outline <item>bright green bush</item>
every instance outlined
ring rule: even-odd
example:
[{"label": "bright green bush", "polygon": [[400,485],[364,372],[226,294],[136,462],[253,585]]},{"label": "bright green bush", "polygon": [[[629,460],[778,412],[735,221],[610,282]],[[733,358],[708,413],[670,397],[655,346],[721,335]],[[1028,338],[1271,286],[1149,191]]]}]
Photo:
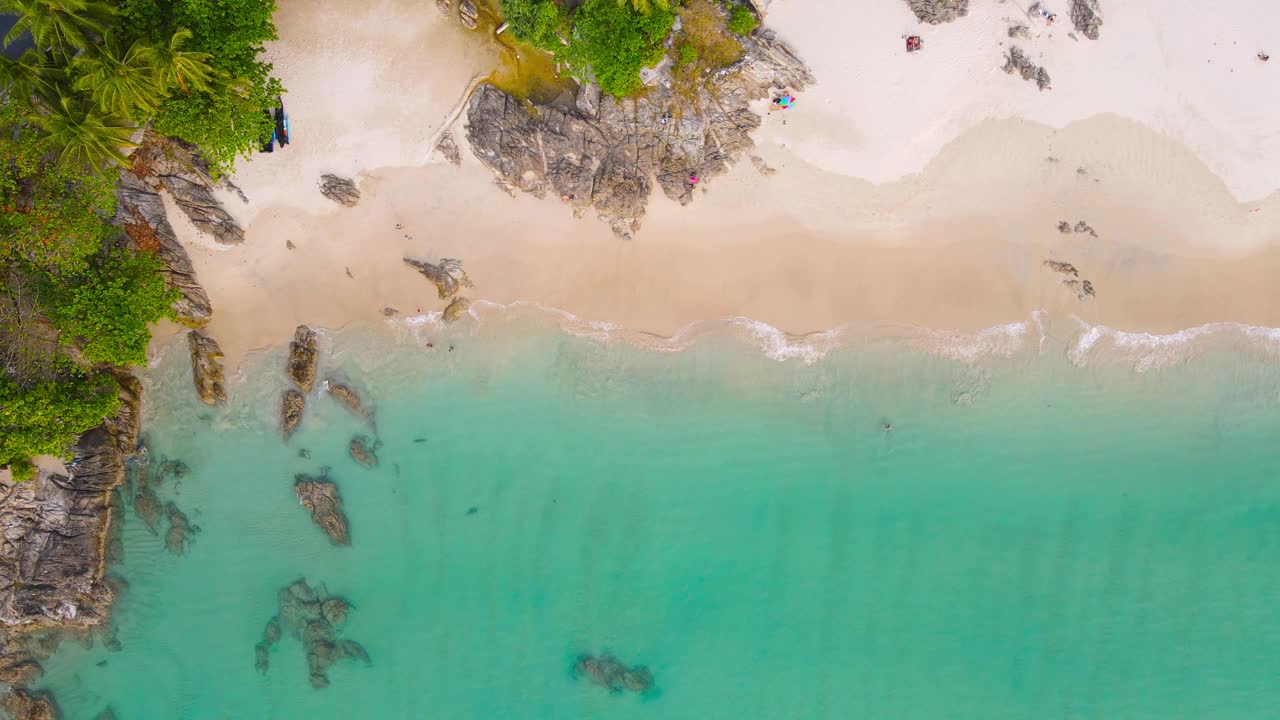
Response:
[{"label": "bright green bush", "polygon": [[698,52],[696,47],[689,43],[683,43],[677,47],[677,59],[678,65],[682,67],[696,64],[698,57]]},{"label": "bright green bush", "polygon": [[727,26],[730,31],[739,34],[744,35],[748,34],[754,30],[759,26],[759,22],[753,12],[745,6],[738,4],[731,5],[730,14]]},{"label": "bright green bush", "polygon": [[58,382],[47,381],[25,389],[0,373],[0,467],[9,466],[16,480],[26,480],[33,476],[35,470],[29,459],[38,455],[52,455],[67,458],[79,434],[101,423],[104,418],[116,412],[119,405],[118,388],[108,374],[76,375]]},{"label": "bright green bush", "polygon": [[111,231],[108,221],[115,211],[114,182],[106,177],[84,172],[78,167],[49,161],[42,146],[40,135],[27,119],[31,111],[29,106],[6,99],[0,102],[0,260],[19,260],[51,272],[83,270],[87,258],[98,251]]},{"label": "bright green bush", "polygon": [[47,316],[61,334],[60,341],[65,345],[79,345],[84,359],[90,362],[119,366],[146,364],[146,347],[150,340],[150,325],[163,317],[172,317],[171,305],[180,297],[176,291],[170,290],[159,272],[162,262],[152,253],[118,249],[98,256],[86,273],[47,279],[41,291],[41,304]]},{"label": "bright green bush", "polygon": [[671,30],[675,17],[672,10],[655,5],[646,13],[636,10],[631,3],[619,3],[615,0],[586,0],[573,16],[574,34],[568,49],[568,58],[573,71],[581,77],[593,77],[604,92],[616,96],[626,96],[638,92],[642,86],[639,73],[642,68],[657,64],[663,57],[663,42]]},{"label": "bright green bush", "polygon": [[509,30],[518,40],[553,53],[562,52],[564,47],[560,40],[561,37],[568,38],[570,34],[568,16],[562,5],[556,0],[501,0],[504,21],[509,23]]}]

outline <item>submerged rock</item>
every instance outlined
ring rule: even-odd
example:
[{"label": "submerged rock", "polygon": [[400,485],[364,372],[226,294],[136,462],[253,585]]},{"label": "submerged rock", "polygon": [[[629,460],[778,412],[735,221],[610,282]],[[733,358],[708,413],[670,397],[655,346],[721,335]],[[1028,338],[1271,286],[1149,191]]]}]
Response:
[{"label": "submerged rock", "polygon": [[264,630],[263,639],[255,648],[255,663],[259,670],[265,672],[269,666],[269,652],[280,640],[282,627],[293,638],[302,641],[308,665],[310,684],[317,689],[329,686],[328,668],[340,660],[359,660],[369,664],[370,659],[366,650],[357,642],[338,638],[337,627],[344,623],[351,607],[345,600],[328,595],[322,588],[313,589],[303,580],[299,580],[278,592],[279,614],[269,622]]},{"label": "submerged rock", "polygon": [[133,502],[135,514],[153,534],[157,532],[161,501],[150,485],[139,485],[135,490]]},{"label": "submerged rock", "polygon": [[172,502],[168,502],[165,507],[167,517],[170,527],[166,535],[165,542],[166,549],[170,552],[179,555],[184,554],[192,537],[199,529],[191,525],[186,515]]},{"label": "submerged rock", "polygon": [[452,258],[442,258],[438,264],[433,264],[408,258],[403,258],[406,264],[416,269],[434,284],[437,288],[440,299],[448,299],[454,296],[464,287],[473,287],[472,283],[466,273],[462,269],[461,262]]},{"label": "submerged rock", "polygon": [[310,393],[316,376],[318,359],[317,337],[315,332],[305,325],[301,325],[296,328],[294,337],[290,344],[286,372],[290,379],[305,393]]},{"label": "submerged rock", "polygon": [[193,330],[187,333],[192,363],[194,383],[200,399],[208,405],[216,405],[226,402],[227,396],[224,385],[224,371],[221,361],[224,357],[217,342],[199,330]]},{"label": "submerged rock", "polygon": [[1046,69],[1037,65],[1026,56],[1021,49],[1016,46],[1011,46],[1006,57],[1006,63],[1002,68],[1006,73],[1011,74],[1018,72],[1024,80],[1034,81],[1041,91],[1048,89],[1050,85],[1050,77]]},{"label": "submerged rock", "polygon": [[52,696],[47,692],[30,692],[23,689],[11,688],[0,702],[0,706],[6,711],[13,720],[58,720],[60,716],[53,702]]},{"label": "submerged rock", "polygon": [[628,667],[607,652],[598,656],[584,655],[578,657],[573,669],[575,676],[587,678],[595,684],[606,688],[613,692],[620,692],[624,690],[641,694],[649,692],[654,686],[653,674],[647,667],[639,665]]},{"label": "submerged rock", "polygon": [[283,436],[288,439],[300,423],[305,407],[305,396],[296,390],[288,389],[282,395],[281,420]]},{"label": "submerged rock", "polygon": [[738,38],[744,50],[742,60],[707,77],[691,101],[674,90],[669,68],[664,67],[645,93],[633,98],[595,97],[593,89],[581,90],[573,106],[530,104],[486,83],[479,86],[468,102],[466,131],[474,155],[496,175],[499,186],[513,194],[518,190],[540,197],[550,194],[571,206],[577,215],[591,209],[621,237],[631,237],[639,228],[654,180],[668,197],[684,205],[694,198],[690,176],[698,177],[697,187],[704,187],[708,179],[722,174],[754,144],[750,135],[763,122],[748,103],[784,90],[797,93],[815,80],[801,60],[770,31],[762,30]]},{"label": "submerged rock", "polygon": [[967,15],[969,0],[905,0],[908,6],[920,22],[931,24],[939,24],[953,21],[960,17]]},{"label": "submerged rock", "polygon": [[362,418],[367,418],[368,414],[360,395],[349,386],[330,378],[325,381],[327,392],[333,397],[338,400],[353,413]]},{"label": "submerged rock", "polygon": [[467,298],[460,296],[456,296],[444,310],[442,314],[442,318],[445,322],[450,323],[454,322],[461,318],[468,310],[470,306],[470,302]]},{"label": "submerged rock", "polygon": [[376,455],[376,450],[381,444],[377,442],[371,442],[370,438],[364,435],[358,435],[353,437],[349,445],[349,450],[351,457],[361,464],[367,467],[375,467],[378,463]]},{"label": "submerged rock", "polygon": [[342,546],[351,545],[347,519],[342,510],[342,502],[334,484],[326,479],[299,474],[295,479],[295,491],[301,504],[311,515],[313,520],[329,537],[333,544]]},{"label": "submerged rock", "polygon": [[354,181],[331,174],[326,174],[321,177],[320,191],[325,197],[337,203],[347,207],[353,207],[359,203],[360,193]]},{"label": "submerged rock", "polygon": [[1070,0],[1070,15],[1074,28],[1089,39],[1095,40],[1099,39],[1100,28],[1103,22],[1098,0]]},{"label": "submerged rock", "polygon": [[451,132],[445,131],[437,142],[436,149],[447,161],[456,166],[460,166],[461,162],[461,156],[459,148]]},{"label": "submerged rock", "polygon": [[97,715],[94,720],[118,720],[117,716],[112,708],[108,707]]}]

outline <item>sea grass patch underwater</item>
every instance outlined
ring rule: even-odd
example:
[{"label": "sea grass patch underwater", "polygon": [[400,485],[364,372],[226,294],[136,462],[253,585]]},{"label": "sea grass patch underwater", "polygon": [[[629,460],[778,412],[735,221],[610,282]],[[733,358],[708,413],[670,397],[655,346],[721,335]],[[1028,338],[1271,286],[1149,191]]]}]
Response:
[{"label": "sea grass patch underwater", "polygon": [[[129,583],[117,607],[119,652],[68,644],[48,664],[44,682],[71,718],[92,717],[109,704],[122,719],[419,717],[828,718],[1263,717],[1278,703],[1273,639],[1280,628],[1271,600],[1280,592],[1280,492],[1275,441],[1280,435],[1280,370],[1267,357],[1208,351],[1189,363],[1135,374],[1127,363],[1071,366],[1058,346],[965,363],[887,343],[836,349],[812,363],[778,362],[729,337],[707,337],[683,352],[657,353],[565,335],[553,327],[502,325],[502,331],[420,326],[396,345],[376,333],[349,329],[323,342],[319,377],[342,375],[378,410],[376,428],[318,387],[309,398],[308,418],[286,445],[276,431],[283,348],[253,359],[220,409],[195,400],[181,344],[148,373],[148,429],[154,454],[183,458],[187,473],[158,487],[162,502],[177,501],[203,531],[184,557],[169,555],[158,538],[126,514],[120,575]],[[300,578],[351,605],[338,640],[356,638],[371,661],[328,665],[328,688],[314,689],[299,643],[288,639],[271,655],[269,674],[255,672],[255,652],[284,588]],[[341,486],[344,511],[356,529],[350,547],[332,546],[295,497],[295,475],[326,469]],[[347,454],[350,437],[362,432],[381,442],[377,468],[363,468]],[[594,680],[571,671],[585,657],[615,659]]]}]

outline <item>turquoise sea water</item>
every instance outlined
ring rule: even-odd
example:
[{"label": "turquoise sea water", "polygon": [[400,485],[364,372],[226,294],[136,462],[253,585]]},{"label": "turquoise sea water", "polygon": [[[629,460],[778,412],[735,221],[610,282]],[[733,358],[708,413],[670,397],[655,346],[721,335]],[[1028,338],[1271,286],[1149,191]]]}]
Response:
[{"label": "turquoise sea water", "polygon": [[[147,434],[153,455],[183,459],[192,472],[159,488],[202,528],[186,556],[174,556],[129,513],[125,522],[118,652],[67,645],[48,664],[45,679],[71,720],[90,719],[109,705],[121,720],[261,718],[584,719],[834,719],[1263,718],[1280,708],[1280,378],[1274,355],[1221,348],[1142,373],[1120,356],[1070,363],[1071,338],[1003,356],[959,362],[892,341],[835,349],[816,363],[778,362],[726,336],[705,338],[682,353],[649,352],[566,335],[548,324],[525,319],[398,342],[359,329],[326,338],[321,374],[339,373],[375,405],[380,466],[366,470],[347,457],[347,440],[370,429],[319,391],[311,395],[303,427],[286,445],[276,430],[283,351],[262,352],[231,385],[231,404],[212,411],[195,401],[183,345],[170,349],[147,377]],[[373,664],[337,664],[328,689],[311,689],[300,643],[282,640],[265,675],[254,670],[254,650],[281,588],[302,576],[355,606],[341,634],[366,646]],[[327,466],[340,488],[353,535],[352,548],[333,548],[292,494],[293,475]],[[648,696],[612,694],[570,674],[576,655],[604,651],[653,671],[658,690]]]}]

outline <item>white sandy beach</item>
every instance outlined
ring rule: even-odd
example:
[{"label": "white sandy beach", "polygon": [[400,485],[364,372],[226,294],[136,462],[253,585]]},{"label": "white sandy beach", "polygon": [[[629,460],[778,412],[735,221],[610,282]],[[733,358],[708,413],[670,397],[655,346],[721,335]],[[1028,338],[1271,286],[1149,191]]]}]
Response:
[{"label": "white sandy beach", "polygon": [[[297,324],[330,327],[381,320],[385,306],[409,315],[440,310],[434,289],[401,259],[458,257],[475,283],[468,297],[502,304],[527,301],[665,336],[697,321],[746,316],[792,333],[819,331],[855,321],[969,330],[1022,321],[1038,310],[1125,330],[1166,333],[1215,321],[1280,327],[1280,302],[1271,287],[1280,259],[1280,97],[1264,91],[1277,83],[1280,64],[1258,62],[1256,51],[1280,48],[1280,9],[1252,0],[1222,10],[1149,0],[1107,4],[1100,40],[1070,39],[1065,16],[1051,32],[1041,25],[1020,46],[1053,75],[1051,91],[1000,71],[1009,20],[1022,13],[1015,2],[977,2],[968,16],[946,26],[920,26],[899,0],[880,0],[869,10],[826,0],[774,0],[766,20],[811,66],[819,81],[790,112],[767,114],[756,151],[778,173],[764,177],[745,161],[704,188],[688,208],[655,196],[636,239],[621,242],[593,217],[577,219],[558,201],[503,195],[466,146],[463,116],[451,127],[464,152],[458,169],[429,151],[472,78],[493,68],[497,55],[486,40],[447,22],[430,3],[377,0],[355,15],[330,0],[282,0],[277,18],[281,39],[268,51],[287,88],[294,144],[241,165],[235,177],[250,203],[227,196],[227,206],[248,227],[246,244],[220,248],[171,212],[215,307],[211,331],[233,360],[249,349],[285,341]],[[318,177],[326,172],[359,177],[362,199],[356,208],[341,208],[318,194]],[[1043,263],[1045,258],[1072,262],[1097,289],[1097,297],[1081,301]],[[900,36],[908,31],[925,36],[925,52],[907,56]],[[1099,236],[1057,232],[1061,220],[1089,222]]]}]

